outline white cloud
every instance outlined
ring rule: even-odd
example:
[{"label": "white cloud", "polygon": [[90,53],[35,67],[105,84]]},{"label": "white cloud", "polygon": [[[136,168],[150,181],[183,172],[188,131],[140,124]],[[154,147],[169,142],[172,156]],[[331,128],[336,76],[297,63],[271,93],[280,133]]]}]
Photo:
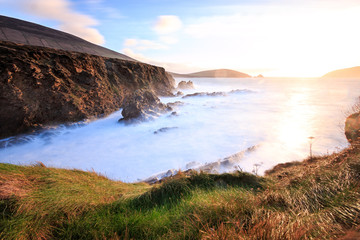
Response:
[{"label": "white cloud", "polygon": [[136,39],[126,39],[124,42],[124,46],[127,47],[132,47],[137,45],[138,44],[138,40]]},{"label": "white cloud", "polygon": [[22,9],[26,12],[39,17],[59,22],[59,29],[85,39],[96,44],[103,44],[105,41],[104,37],[100,34],[98,30],[93,27],[99,24],[95,19],[87,15],[79,13],[73,10],[71,4],[68,0],[19,0],[15,2],[17,6]]},{"label": "white cloud", "polygon": [[274,76],[319,76],[333,69],[351,66],[359,65],[358,57],[360,53],[358,46],[360,39],[360,33],[355,30],[360,19],[360,7],[342,8],[324,8],[309,6],[280,6],[248,7],[233,15],[217,16],[198,19],[191,24],[184,27],[185,34],[192,39],[189,51],[193,53],[192,61],[201,62],[205,65],[218,64],[245,69],[261,68],[278,69],[270,74]]},{"label": "white cloud", "polygon": [[181,29],[182,25],[182,23],[179,17],[174,15],[161,15],[163,16],[158,16],[157,22],[155,24],[154,29],[156,33],[161,34],[166,34],[173,33]]},{"label": "white cloud", "polygon": [[166,71],[168,71],[176,73],[187,73],[205,70],[205,69],[192,65],[188,63],[176,62],[177,63],[163,61],[159,60],[155,60],[147,57],[142,54],[134,52],[132,49],[128,48],[124,48],[121,52],[130,57],[142,62],[158,66],[165,68]]},{"label": "white cloud", "polygon": [[162,42],[166,44],[171,45],[178,43],[178,39],[176,37],[170,36],[161,36],[160,35],[159,40]]},{"label": "white cloud", "polygon": [[149,50],[153,50],[166,49],[167,47],[166,45],[153,41],[149,40],[133,39],[126,39],[124,42],[124,47],[129,48],[131,48],[140,51]]}]

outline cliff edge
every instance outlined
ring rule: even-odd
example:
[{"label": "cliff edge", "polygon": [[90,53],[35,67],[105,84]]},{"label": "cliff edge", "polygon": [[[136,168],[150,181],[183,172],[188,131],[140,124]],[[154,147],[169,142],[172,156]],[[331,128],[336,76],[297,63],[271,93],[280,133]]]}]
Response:
[{"label": "cliff edge", "polygon": [[138,62],[109,58],[83,53],[65,51],[35,46],[30,46],[1,41],[0,43],[0,138],[6,137],[25,132],[43,125],[78,121],[91,117],[97,117],[108,114],[120,108],[125,98],[138,89],[148,89],[153,91],[158,95],[170,95],[174,85],[174,79],[162,68]]}]

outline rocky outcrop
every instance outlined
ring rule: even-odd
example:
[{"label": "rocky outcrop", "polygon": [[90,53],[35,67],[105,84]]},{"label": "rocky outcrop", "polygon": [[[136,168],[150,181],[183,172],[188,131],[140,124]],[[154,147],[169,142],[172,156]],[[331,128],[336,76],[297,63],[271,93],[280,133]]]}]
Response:
[{"label": "rocky outcrop", "polygon": [[193,89],[194,87],[194,85],[192,81],[186,81],[188,82],[184,81],[180,81],[178,84],[177,90],[178,89]]},{"label": "rocky outcrop", "polygon": [[360,111],[359,113],[355,113],[351,115],[346,119],[345,126],[345,134],[347,138],[350,143],[359,143],[360,141]]},{"label": "rocky outcrop", "polygon": [[175,83],[173,78],[166,73],[164,69],[143,63],[103,57],[88,54],[64,51],[40,47],[22,45],[0,41],[0,138],[2,138],[24,132],[44,125],[78,121],[86,118],[103,116],[117,110],[122,106],[124,99],[138,89],[148,89],[159,95],[171,95]]},{"label": "rocky outcrop", "polygon": [[162,103],[158,97],[150,90],[139,89],[125,99],[122,112],[123,117],[118,121],[126,121],[135,119],[138,120],[146,120],[159,115],[161,113],[172,110],[172,108]]},{"label": "rocky outcrop", "polygon": [[155,131],[154,130],[154,134],[158,134],[167,132],[171,130],[178,129],[178,127],[164,127],[159,129]]},{"label": "rocky outcrop", "polygon": [[248,93],[249,93],[253,92],[251,90],[243,89],[235,89],[237,90],[232,90],[228,92],[211,92],[213,93],[207,92],[198,92],[190,94],[188,94],[182,97],[182,98],[197,97],[205,97],[205,96],[209,97],[224,96],[228,96],[230,94]]}]

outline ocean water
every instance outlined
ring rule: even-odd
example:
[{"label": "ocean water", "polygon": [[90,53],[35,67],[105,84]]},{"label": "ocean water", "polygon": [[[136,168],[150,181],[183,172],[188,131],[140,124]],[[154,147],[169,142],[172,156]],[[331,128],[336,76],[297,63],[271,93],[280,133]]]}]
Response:
[{"label": "ocean water", "polygon": [[[183,91],[186,95],[197,92],[224,92],[226,96],[209,96],[161,98],[164,103],[182,101],[175,108],[176,114],[166,113],[153,120],[129,125],[117,122],[121,115],[121,110],[105,118],[94,121],[68,126],[62,125],[39,134],[22,136],[23,141],[15,145],[13,138],[1,140],[0,162],[27,165],[41,161],[47,166],[73,169],[92,170],[103,174],[112,179],[132,182],[144,179],[171,169],[179,169],[198,168],[207,164],[217,162],[235,154],[240,153],[236,160],[213,170],[216,172],[233,171],[237,169],[250,172],[255,171],[259,174],[279,163],[301,160],[309,156],[310,137],[314,137],[312,143],[313,155],[320,155],[335,152],[345,148],[348,144],[344,135],[344,121],[352,105],[357,102],[360,94],[360,79],[349,80],[339,79],[278,79],[274,78],[254,79],[191,79],[195,85],[195,89]],[[190,79],[175,79],[178,81]]]}]

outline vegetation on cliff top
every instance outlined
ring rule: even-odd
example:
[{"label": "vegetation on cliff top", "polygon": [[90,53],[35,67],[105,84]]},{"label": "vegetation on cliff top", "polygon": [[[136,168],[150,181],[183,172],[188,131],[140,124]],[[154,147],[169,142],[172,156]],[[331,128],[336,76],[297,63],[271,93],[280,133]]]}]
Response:
[{"label": "vegetation on cliff top", "polygon": [[93,172],[48,168],[40,164],[28,167],[5,164],[0,164],[0,208],[1,212],[0,225],[1,239],[181,239],[329,239],[348,233],[349,229],[356,228],[359,223],[360,205],[360,149],[356,144],[340,153],[322,157],[317,157],[300,162],[279,165],[263,177],[241,172],[221,175],[201,174],[186,175],[181,173],[163,183],[152,186],[143,183],[129,184],[110,180]]}]

